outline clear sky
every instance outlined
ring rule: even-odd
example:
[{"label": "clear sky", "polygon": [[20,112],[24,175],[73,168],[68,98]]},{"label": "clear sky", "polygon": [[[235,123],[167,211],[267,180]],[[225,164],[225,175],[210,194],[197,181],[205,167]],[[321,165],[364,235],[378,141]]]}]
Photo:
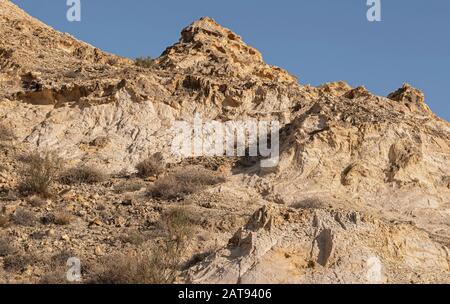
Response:
[{"label": "clear sky", "polygon": [[353,86],[364,85],[372,92],[385,96],[407,82],[424,91],[429,105],[440,117],[450,120],[450,99],[448,93],[450,89],[450,0],[382,0],[382,21],[370,23],[366,17],[368,7],[365,0],[229,0],[225,1],[207,0],[81,0],[81,22],[69,22],[66,18],[66,0],[12,0],[30,14],[60,31],[67,32],[104,50],[127,57],[148,56],[157,57],[165,48],[178,40],[181,29],[202,16],[209,16],[240,35],[249,44],[260,50],[268,63],[282,67],[298,77],[301,83],[317,85],[329,81],[344,80]]}]

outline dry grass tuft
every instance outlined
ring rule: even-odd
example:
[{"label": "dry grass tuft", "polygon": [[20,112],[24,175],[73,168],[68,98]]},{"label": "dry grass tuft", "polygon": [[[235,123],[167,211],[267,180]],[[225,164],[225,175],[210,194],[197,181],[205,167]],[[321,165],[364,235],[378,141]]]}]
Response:
[{"label": "dry grass tuft", "polygon": [[163,157],[161,153],[157,153],[143,160],[139,163],[135,167],[138,172],[138,176],[142,178],[147,178],[153,176],[158,175],[165,171],[166,167],[166,164]]},{"label": "dry grass tuft", "polygon": [[104,284],[171,284],[175,282],[182,267],[182,258],[190,239],[193,234],[193,227],[197,219],[195,215],[187,210],[182,208],[175,208],[164,215],[163,220],[163,224],[167,227],[168,231],[167,237],[151,250],[147,250],[110,257],[104,264],[99,266],[100,270],[96,272],[91,283]]},{"label": "dry grass tuft", "polygon": [[53,223],[56,225],[63,226],[68,225],[72,223],[74,219],[72,215],[70,213],[66,212],[59,212],[54,214]]},{"label": "dry grass tuft", "polygon": [[32,227],[36,225],[37,221],[35,214],[30,211],[23,209],[17,209],[12,218],[13,223],[17,225],[24,226]]},{"label": "dry grass tuft", "polygon": [[189,195],[203,190],[210,186],[216,185],[224,182],[225,178],[216,172],[202,167],[192,166],[193,167],[179,168],[175,170],[168,175],[156,181],[148,190],[148,195],[154,198],[157,198],[169,200],[179,200],[184,198]]},{"label": "dry grass tuft", "polygon": [[71,168],[67,170],[60,175],[60,179],[61,183],[68,185],[87,184],[94,184],[103,182],[107,178],[106,174],[99,169],[86,166],[81,166],[79,167]]},{"label": "dry grass tuft", "polygon": [[0,216],[0,228],[5,228],[9,227],[10,223],[8,217],[1,215]]},{"label": "dry grass tuft", "polygon": [[24,165],[21,171],[23,178],[19,186],[19,191],[23,194],[28,195],[35,194],[44,197],[48,197],[51,195],[50,191],[50,187],[57,177],[62,164],[60,159],[55,154],[48,152],[40,154],[36,152],[23,156],[21,159]]},{"label": "dry grass tuft", "polygon": [[155,66],[155,60],[150,57],[139,57],[135,59],[135,65],[140,67],[147,68],[151,68]]},{"label": "dry grass tuft", "polygon": [[15,139],[15,136],[13,132],[10,128],[5,125],[1,123],[0,124],[0,141],[9,141]]},{"label": "dry grass tuft", "polygon": [[11,240],[3,237],[1,237],[0,240],[0,257],[5,257],[14,253],[15,252],[15,248],[11,245]]}]

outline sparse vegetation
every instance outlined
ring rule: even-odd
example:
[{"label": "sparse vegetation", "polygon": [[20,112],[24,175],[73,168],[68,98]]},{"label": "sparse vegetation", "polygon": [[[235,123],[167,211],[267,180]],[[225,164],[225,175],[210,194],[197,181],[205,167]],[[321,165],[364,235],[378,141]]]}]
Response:
[{"label": "sparse vegetation", "polygon": [[28,195],[35,194],[44,197],[50,197],[50,187],[57,177],[61,166],[61,161],[55,154],[48,152],[41,154],[35,152],[33,153],[22,157],[21,160],[24,164],[24,167],[21,171],[23,178],[19,186],[19,191],[23,194]]},{"label": "sparse vegetation", "polygon": [[0,228],[7,228],[9,225],[9,220],[6,216],[0,215]]},{"label": "sparse vegetation", "polygon": [[12,220],[14,224],[22,226],[26,226],[31,227],[35,225],[37,221],[35,214],[30,211],[23,209],[18,209],[14,214],[12,217]]},{"label": "sparse vegetation", "polygon": [[147,237],[141,232],[136,230],[132,230],[120,236],[120,239],[122,242],[131,244],[135,246],[139,246],[143,244],[147,239]]},{"label": "sparse vegetation", "polygon": [[135,65],[140,67],[147,68],[151,68],[155,66],[155,60],[148,56],[146,57],[139,57],[135,59]]},{"label": "sparse vegetation", "polygon": [[0,141],[7,141],[11,140],[15,138],[15,136],[12,130],[5,125],[1,123],[0,124]]},{"label": "sparse vegetation", "polygon": [[2,237],[1,239],[0,237],[0,257],[5,257],[14,253],[14,248],[11,244],[11,240],[7,239]]},{"label": "sparse vegetation", "polygon": [[107,284],[170,284],[175,282],[179,271],[182,265],[182,256],[185,250],[189,240],[193,234],[193,228],[197,220],[194,214],[183,208],[175,208],[164,215],[163,219],[163,223],[167,229],[168,233],[167,237],[160,242],[156,247],[151,250],[147,250],[121,255],[117,255],[109,258],[105,265],[100,266],[100,271],[95,275],[92,283]]},{"label": "sparse vegetation", "polygon": [[46,205],[48,201],[38,196],[33,196],[27,200],[32,207],[36,208],[40,208]]},{"label": "sparse vegetation", "polygon": [[122,182],[114,186],[114,191],[119,194],[121,194],[129,192],[136,192],[146,187],[146,183],[143,181],[139,179],[135,179],[131,180],[127,180]]},{"label": "sparse vegetation", "polygon": [[165,170],[166,166],[165,162],[161,153],[156,153],[136,165],[136,169],[138,172],[138,176],[142,178],[145,178],[160,174]]},{"label": "sparse vegetation", "polygon": [[157,180],[148,190],[148,195],[155,198],[159,198],[169,200],[175,200],[182,199],[186,196],[202,190],[210,186],[216,185],[225,181],[224,177],[214,171],[201,167],[193,166],[182,169],[177,169],[166,176]]},{"label": "sparse vegetation", "polygon": [[200,220],[198,216],[188,209],[183,207],[178,207],[173,209],[166,213],[163,217],[163,222],[167,229],[171,239],[177,242],[176,246],[179,248],[183,247],[185,244],[184,242],[193,234],[195,225],[197,225]]},{"label": "sparse vegetation", "polygon": [[86,165],[77,167],[71,168],[67,170],[60,175],[60,179],[61,183],[68,185],[85,184],[94,184],[102,182],[106,179],[106,174],[101,171],[100,169],[86,166]]},{"label": "sparse vegetation", "polygon": [[302,201],[300,201],[292,205],[293,208],[298,209],[326,209],[327,207],[326,203],[318,199],[306,199]]},{"label": "sparse vegetation", "polygon": [[8,256],[4,258],[3,265],[4,263],[4,269],[9,272],[18,272],[24,270],[27,266],[35,264],[37,260],[35,256],[30,254],[25,254],[19,253],[21,254],[8,255]]},{"label": "sparse vegetation", "polygon": [[57,212],[59,213],[55,213],[54,216],[53,220],[54,224],[61,226],[69,225],[73,220],[73,216],[70,213],[66,212]]}]

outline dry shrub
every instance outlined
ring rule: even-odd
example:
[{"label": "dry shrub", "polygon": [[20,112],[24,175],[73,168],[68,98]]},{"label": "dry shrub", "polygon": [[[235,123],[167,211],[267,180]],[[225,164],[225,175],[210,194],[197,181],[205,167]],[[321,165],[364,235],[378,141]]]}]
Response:
[{"label": "dry shrub", "polygon": [[182,259],[188,243],[193,234],[193,227],[197,220],[196,216],[186,209],[180,208],[175,208],[164,215],[163,220],[163,224],[168,228],[168,235],[156,247],[151,250],[146,250],[135,253],[131,253],[124,255],[119,255],[109,258],[105,264],[100,266],[100,270],[95,274],[91,283],[106,284],[171,284],[175,282],[178,274],[182,267]]},{"label": "dry shrub", "polygon": [[61,166],[61,161],[55,154],[48,152],[41,154],[36,152],[23,156],[20,160],[25,164],[21,171],[23,178],[19,186],[19,191],[23,194],[29,195],[36,194],[45,197],[50,197],[50,187],[57,177]]},{"label": "dry shrub", "polygon": [[9,221],[8,217],[1,215],[0,216],[0,228],[7,228],[9,225]]},{"label": "dry shrub", "polygon": [[17,225],[31,227],[36,225],[37,219],[34,213],[31,212],[27,210],[22,209],[18,209],[14,214],[12,217],[12,221]]},{"label": "dry shrub", "polygon": [[135,246],[139,246],[145,242],[146,240],[147,242],[147,236],[140,232],[136,230],[132,230],[120,236],[120,240],[124,243],[128,243],[133,245]]},{"label": "dry shrub", "polygon": [[9,141],[15,139],[15,136],[13,132],[10,128],[5,125],[1,123],[0,124],[0,141]]},{"label": "dry shrub", "polygon": [[205,189],[210,186],[225,182],[225,178],[216,172],[202,167],[195,167],[179,168],[162,178],[157,180],[148,190],[148,195],[155,198],[159,198],[169,200],[183,199],[187,196]]},{"label": "dry shrub", "polygon": [[147,250],[136,253],[133,253],[118,255],[108,258],[104,264],[99,266],[99,271],[94,275],[91,283],[100,284],[169,284],[174,282],[174,277],[171,275],[174,261],[173,260],[174,256],[168,251],[161,249],[162,250]]},{"label": "dry shrub", "polygon": [[101,171],[100,169],[86,166],[77,167],[71,168],[62,173],[60,177],[60,181],[64,184],[68,185],[85,184],[94,184],[102,182],[106,179],[106,174]]},{"label": "dry shrub", "polygon": [[33,196],[29,198],[28,201],[31,206],[35,208],[39,208],[43,207],[48,203],[47,200],[44,199],[38,196]]},{"label": "dry shrub", "polygon": [[73,217],[70,213],[66,212],[62,211],[64,212],[59,212],[54,214],[53,221],[54,224],[61,226],[68,225],[73,221]]},{"label": "dry shrub", "polygon": [[27,254],[19,253],[20,254],[8,255],[8,256],[4,258],[3,265],[4,263],[4,269],[9,272],[18,272],[22,271],[28,267],[26,266],[34,265],[37,261],[37,257],[31,254]]},{"label": "dry shrub", "polygon": [[140,67],[147,68],[151,68],[155,66],[155,60],[148,56],[149,57],[139,57],[135,59],[135,65]]},{"label": "dry shrub", "polygon": [[160,174],[165,171],[166,165],[166,164],[163,157],[161,153],[156,153],[138,163],[135,168],[138,172],[138,176],[142,178],[146,178]]},{"label": "dry shrub", "polygon": [[199,216],[188,209],[184,207],[178,207],[173,209],[172,209],[165,214],[162,219],[164,225],[168,231],[170,239],[177,242],[177,247],[182,247],[185,245],[185,241],[189,239],[192,235],[194,231],[194,227],[199,224],[200,220]]},{"label": "dry shrub", "polygon": [[319,199],[313,198],[309,199],[307,199],[293,204],[292,207],[292,208],[299,209],[326,209],[327,207],[326,203],[325,203]]},{"label": "dry shrub", "polygon": [[6,238],[2,238],[4,237],[0,238],[0,257],[5,257],[14,253],[15,251],[14,247],[11,244],[11,240]]},{"label": "dry shrub", "polygon": [[146,187],[146,183],[141,180],[138,179],[134,180],[130,180],[124,181],[114,186],[114,191],[119,194],[121,194],[129,192],[136,192]]}]

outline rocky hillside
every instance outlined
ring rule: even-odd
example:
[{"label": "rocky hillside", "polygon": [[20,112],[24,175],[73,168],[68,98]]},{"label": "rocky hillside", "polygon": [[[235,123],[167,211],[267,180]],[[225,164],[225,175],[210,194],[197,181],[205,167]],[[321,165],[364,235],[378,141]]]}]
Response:
[{"label": "rocky hillside", "polygon": [[[86,267],[83,274],[86,281],[96,279],[103,258],[119,253],[134,256],[158,247],[173,230],[168,222],[182,207],[193,230],[176,267],[173,281],[204,283],[297,283],[302,282],[391,283],[450,282],[450,124],[434,115],[426,104],[423,93],[407,84],[385,97],[375,96],[363,87],[353,88],[344,82],[328,83],[318,87],[306,85],[282,69],[267,65],[258,51],[245,43],[241,37],[206,16],[182,30],[180,41],[169,47],[147,67],[136,65],[134,61],[109,54],[65,34],[60,33],[31,17],[7,0],[0,1],[0,282],[40,282],[62,277],[66,256],[78,256]],[[195,113],[200,113],[204,119],[225,122],[248,119],[277,120],[282,124],[280,165],[273,170],[263,170],[258,160],[219,157],[184,159],[172,155],[173,126],[177,120],[193,121]],[[48,179],[48,194],[22,190],[33,167],[33,150],[48,164],[58,164],[53,177]],[[154,163],[150,174],[141,173],[140,166],[152,154],[163,167],[155,171]],[[159,282],[153,278],[135,276],[139,282]]]}]

